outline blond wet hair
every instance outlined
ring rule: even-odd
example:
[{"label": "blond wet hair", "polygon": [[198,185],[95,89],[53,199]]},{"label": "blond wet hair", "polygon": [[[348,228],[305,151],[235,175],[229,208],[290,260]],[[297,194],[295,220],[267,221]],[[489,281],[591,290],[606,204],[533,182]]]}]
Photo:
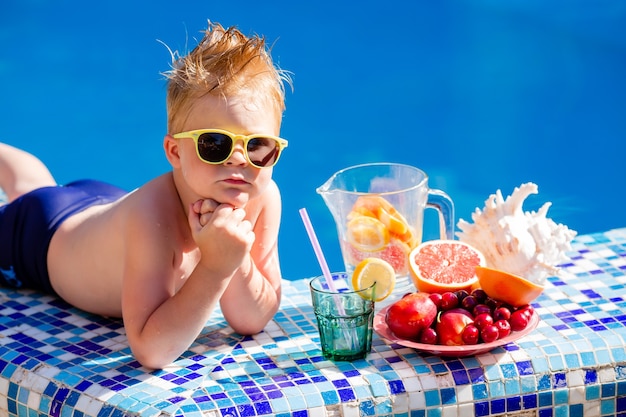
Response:
[{"label": "blond wet hair", "polygon": [[166,102],[167,110],[168,133],[172,134],[180,132],[194,101],[208,94],[222,96],[226,98],[234,95],[247,97],[253,103],[270,103],[278,116],[285,110],[285,83],[291,85],[290,74],[274,65],[269,49],[264,37],[257,35],[248,37],[234,27],[226,29],[221,24],[209,22],[203,37],[192,51],[185,56],[181,56],[176,52],[170,51],[172,58],[172,69],[164,73],[168,81]]}]

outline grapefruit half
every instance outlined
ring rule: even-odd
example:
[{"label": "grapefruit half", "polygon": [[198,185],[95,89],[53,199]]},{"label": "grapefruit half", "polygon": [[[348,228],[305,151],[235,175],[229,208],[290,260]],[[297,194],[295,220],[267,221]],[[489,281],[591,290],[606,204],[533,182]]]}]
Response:
[{"label": "grapefruit half", "polygon": [[476,274],[476,266],[485,266],[485,259],[482,253],[473,247],[463,242],[454,240],[432,240],[424,242],[411,251],[409,258],[409,267],[415,287],[420,291],[430,293],[441,293],[460,290],[470,290],[478,281]]}]

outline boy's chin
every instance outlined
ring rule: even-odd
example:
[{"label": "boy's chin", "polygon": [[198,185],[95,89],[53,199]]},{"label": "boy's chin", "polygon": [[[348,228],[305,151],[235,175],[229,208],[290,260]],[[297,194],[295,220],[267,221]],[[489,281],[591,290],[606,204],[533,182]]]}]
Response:
[{"label": "boy's chin", "polygon": [[223,193],[225,194],[218,197],[220,198],[215,200],[222,204],[228,204],[233,206],[237,208],[244,208],[250,199],[250,195],[246,193]]}]

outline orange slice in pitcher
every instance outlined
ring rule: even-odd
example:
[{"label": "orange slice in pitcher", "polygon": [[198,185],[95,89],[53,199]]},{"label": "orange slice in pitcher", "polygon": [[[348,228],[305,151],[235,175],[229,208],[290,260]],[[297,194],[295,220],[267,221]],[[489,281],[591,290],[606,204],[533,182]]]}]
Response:
[{"label": "orange slice in pitcher", "polygon": [[355,216],[348,222],[346,234],[348,242],[355,248],[360,251],[372,252],[380,250],[386,246],[389,242],[389,233],[385,225],[376,218],[365,216]]},{"label": "orange slice in pitcher", "polygon": [[349,221],[350,220],[354,218],[359,216],[363,216],[375,218],[379,218],[378,217],[375,212],[371,211],[369,208],[362,206],[358,206],[360,207],[354,207],[347,217]]},{"label": "orange slice in pitcher", "polygon": [[408,244],[411,248],[416,245],[414,234],[409,224],[402,214],[388,201],[384,197],[376,195],[367,195],[365,196],[360,196],[355,203],[350,214],[348,216],[349,220],[362,215],[376,218],[384,224],[390,234]]},{"label": "orange slice in pitcher", "polygon": [[361,195],[356,201],[353,207],[352,211],[357,211],[363,209],[370,211],[368,212],[376,213],[381,207],[387,210],[395,210],[391,204],[387,200],[382,197],[378,195]]},{"label": "orange slice in pitcher", "polygon": [[380,207],[377,211],[378,217],[383,224],[387,227],[390,232],[400,236],[405,234],[409,231],[409,227],[408,223],[400,213],[392,207],[392,210],[387,209]]}]

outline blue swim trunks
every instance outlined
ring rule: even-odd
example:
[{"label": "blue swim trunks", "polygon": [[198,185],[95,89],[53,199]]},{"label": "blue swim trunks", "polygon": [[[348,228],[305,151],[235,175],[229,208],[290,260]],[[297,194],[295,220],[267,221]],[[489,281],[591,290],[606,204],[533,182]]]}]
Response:
[{"label": "blue swim trunks", "polygon": [[73,215],[92,206],[116,201],[127,193],[124,190],[102,182],[90,180],[81,180],[61,186],[39,188],[21,196],[9,204],[0,207],[0,285],[41,290],[50,293],[54,293],[48,274],[47,259],[48,248],[53,235],[64,220]]}]

